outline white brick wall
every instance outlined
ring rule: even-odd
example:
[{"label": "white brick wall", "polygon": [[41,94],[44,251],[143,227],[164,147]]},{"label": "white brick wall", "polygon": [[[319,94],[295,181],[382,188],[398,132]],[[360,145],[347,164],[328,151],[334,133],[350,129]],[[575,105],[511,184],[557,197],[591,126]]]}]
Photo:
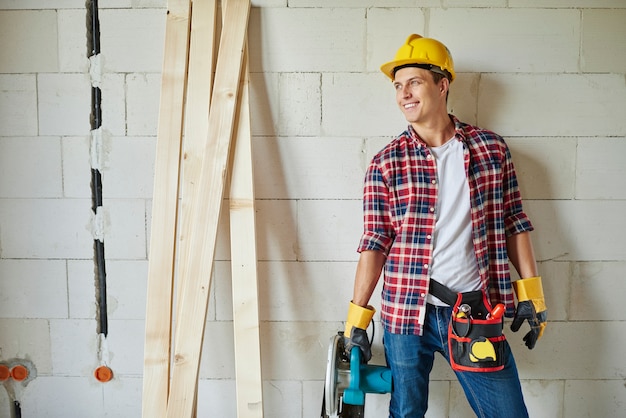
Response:
[{"label": "white brick wall", "polygon": [[[458,75],[450,94],[449,108],[463,120],[503,134],[511,148],[529,213],[536,228],[533,237],[544,283],[551,323],[535,350],[526,350],[519,335],[506,331],[517,361],[531,417],[621,417],[624,412],[624,279],[626,268],[626,82],[626,2],[622,0],[430,0],[417,3],[412,0],[254,0],[250,21],[251,109],[257,204],[257,236],[265,417],[314,418],[319,413],[328,340],[341,327],[351,293],[361,221],[360,197],[364,170],[372,155],[405,127],[388,80],[378,70],[412,31],[437,37],[452,49]],[[0,0],[0,360],[27,358],[35,364],[38,376],[19,394],[24,417],[140,417],[147,260],[166,0],[109,0],[100,2],[101,39],[102,141],[100,145],[109,324],[108,349],[114,380],[101,385],[92,376],[98,357],[90,178],[93,146],[90,134],[90,82],[84,0]],[[236,417],[228,220],[224,209],[220,225],[201,368],[198,416]],[[460,388],[445,362],[438,357],[432,375],[429,417],[472,416]],[[369,396],[366,417],[386,416],[388,395]],[[374,364],[384,362],[380,331],[374,345]],[[9,417],[9,398],[0,389],[0,418]],[[371,303],[379,306],[379,284]]]},{"label": "white brick wall", "polygon": [[[623,74],[485,74],[481,77],[478,101],[478,123],[507,136],[624,136],[626,132],[622,109],[626,107],[626,85]],[[588,120],[593,120],[594,124],[589,124]]]},{"label": "white brick wall", "polygon": [[0,117],[2,121],[0,125],[0,134],[3,136],[26,136],[38,134],[37,109],[37,86],[36,76],[31,74],[16,75],[6,74],[0,74]]},{"label": "white brick wall", "polygon": [[[0,17],[0,72],[5,73],[17,73],[50,72],[58,71],[58,62],[59,58],[57,40],[57,17],[54,10],[43,10],[34,12],[18,11],[6,11]],[[37,29],[32,31],[24,30],[23,23],[26,20]]]},{"label": "white brick wall", "polygon": [[46,73],[38,75],[37,80],[38,111],[39,119],[38,129],[40,135],[78,135],[88,133],[90,128],[89,119],[91,104],[90,100],[91,88],[88,74],[58,74]]},{"label": "white brick wall", "polygon": [[[531,72],[535,73],[552,72],[576,72],[578,68],[580,41],[580,11],[575,9],[568,10],[550,9],[432,9],[430,16],[429,35],[441,40],[452,51],[456,66],[460,71],[491,73]],[[528,22],[532,22],[532,30],[530,30]]]},{"label": "white brick wall", "polygon": [[[366,10],[361,8],[260,8],[253,11],[249,28],[250,54],[250,68],[252,72],[266,71],[273,72],[350,71],[363,71],[365,60],[365,42]],[[319,30],[319,22],[324,22],[324,31]]]}]

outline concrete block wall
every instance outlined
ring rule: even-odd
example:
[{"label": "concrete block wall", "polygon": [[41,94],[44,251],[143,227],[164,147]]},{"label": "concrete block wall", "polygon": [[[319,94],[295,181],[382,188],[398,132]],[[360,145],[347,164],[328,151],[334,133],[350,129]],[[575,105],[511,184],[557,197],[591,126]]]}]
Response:
[{"label": "concrete block wall", "polygon": [[[395,106],[393,89],[378,69],[412,31],[441,39],[452,50],[458,75],[450,94],[450,110],[462,119],[503,134],[512,149],[527,209],[536,227],[533,238],[544,282],[551,323],[535,350],[526,350],[519,334],[507,333],[517,360],[531,417],[623,417],[626,410],[624,346],[626,342],[626,312],[623,308],[626,263],[626,1],[622,0],[390,0],[254,0],[250,21],[251,104],[257,205],[260,305],[265,417],[314,418],[320,409],[328,340],[341,328],[351,291],[361,226],[361,183],[368,159],[407,124]],[[147,257],[166,0],[100,0],[103,114],[101,160],[109,319],[108,350],[115,379],[103,385],[92,376],[98,357],[90,178],[90,82],[84,0],[0,0],[0,362],[19,357],[34,362],[37,377],[18,391],[24,417],[140,417]],[[228,229],[226,211],[222,217],[201,369],[198,417],[236,417]],[[429,418],[473,415],[447,365],[439,358],[432,375]],[[386,417],[387,395],[368,396],[367,417]],[[9,394],[0,389],[0,417],[9,417]],[[384,362],[379,332],[376,338],[374,364]]]}]

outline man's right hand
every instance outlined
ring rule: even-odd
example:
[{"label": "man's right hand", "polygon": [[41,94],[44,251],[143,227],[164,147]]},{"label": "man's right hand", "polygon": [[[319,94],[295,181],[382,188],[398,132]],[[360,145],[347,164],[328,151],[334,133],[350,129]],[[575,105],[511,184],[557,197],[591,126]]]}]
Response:
[{"label": "man's right hand", "polygon": [[367,363],[372,358],[371,349],[371,345],[366,330],[376,310],[372,306],[363,307],[350,302],[344,334],[346,355],[347,354],[349,358],[352,347],[357,346],[361,350],[363,362]]}]

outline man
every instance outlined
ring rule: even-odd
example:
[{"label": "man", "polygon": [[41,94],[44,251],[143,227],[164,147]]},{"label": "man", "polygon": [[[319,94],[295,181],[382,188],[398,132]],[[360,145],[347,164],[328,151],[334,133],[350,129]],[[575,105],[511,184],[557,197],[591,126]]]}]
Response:
[{"label": "man", "polygon": [[[529,233],[534,228],[522,208],[522,202],[510,153],[503,139],[494,133],[461,122],[447,112],[447,95],[455,74],[452,58],[447,48],[437,40],[410,35],[393,60],[380,68],[393,81],[397,104],[409,123],[408,129],[393,140],[373,158],[366,172],[363,198],[364,230],[358,249],[360,253],[345,332],[347,347],[359,346],[367,362],[372,355],[365,331],[375,311],[368,303],[384,269],[381,311],[386,359],[394,377],[389,411],[392,418],[423,417],[427,409],[429,376],[436,352],[441,353],[450,363],[449,334],[453,307],[433,295],[434,279],[448,288],[453,294],[482,291],[493,306],[503,303],[507,316],[514,318],[511,328],[516,332],[527,319],[532,329],[523,339],[531,350],[542,333],[546,323],[546,308]],[[508,342],[502,341],[502,351],[495,355],[502,364],[499,371],[454,371],[474,412],[480,417],[528,417],[516,367]],[[509,259],[522,278],[512,284],[509,273]],[[513,288],[519,301],[515,308]]]}]

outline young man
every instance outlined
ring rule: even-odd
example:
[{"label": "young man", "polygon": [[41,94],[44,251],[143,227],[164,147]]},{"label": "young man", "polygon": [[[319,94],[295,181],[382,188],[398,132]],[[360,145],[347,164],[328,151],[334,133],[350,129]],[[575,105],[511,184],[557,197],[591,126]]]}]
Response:
[{"label": "young man", "polygon": [[[353,299],[350,304],[345,332],[347,347],[359,346],[367,362],[371,355],[366,329],[374,313],[369,300],[382,272],[384,277],[381,310],[386,358],[394,379],[389,411],[392,418],[423,417],[427,408],[429,376],[436,352],[440,353],[450,362],[449,327],[454,308],[433,295],[434,280],[446,286],[453,294],[482,291],[493,306],[503,303],[507,316],[514,318],[511,328],[516,332],[526,319],[532,330],[523,338],[531,350],[543,332],[546,322],[546,308],[529,233],[533,228],[522,208],[522,202],[510,153],[503,139],[492,132],[463,123],[447,112],[447,94],[456,74],[448,48],[438,41],[412,34],[398,51],[394,60],[380,68],[393,81],[397,104],[409,123],[408,129],[393,140],[373,158],[366,172],[363,203],[364,213],[364,231],[358,249],[360,256],[356,271]],[[504,341],[497,355],[501,369],[496,371],[454,371],[477,417],[528,417],[515,363],[508,344]],[[522,279],[511,283],[508,264],[509,259]],[[513,289],[518,299],[517,309],[514,304]]]}]

